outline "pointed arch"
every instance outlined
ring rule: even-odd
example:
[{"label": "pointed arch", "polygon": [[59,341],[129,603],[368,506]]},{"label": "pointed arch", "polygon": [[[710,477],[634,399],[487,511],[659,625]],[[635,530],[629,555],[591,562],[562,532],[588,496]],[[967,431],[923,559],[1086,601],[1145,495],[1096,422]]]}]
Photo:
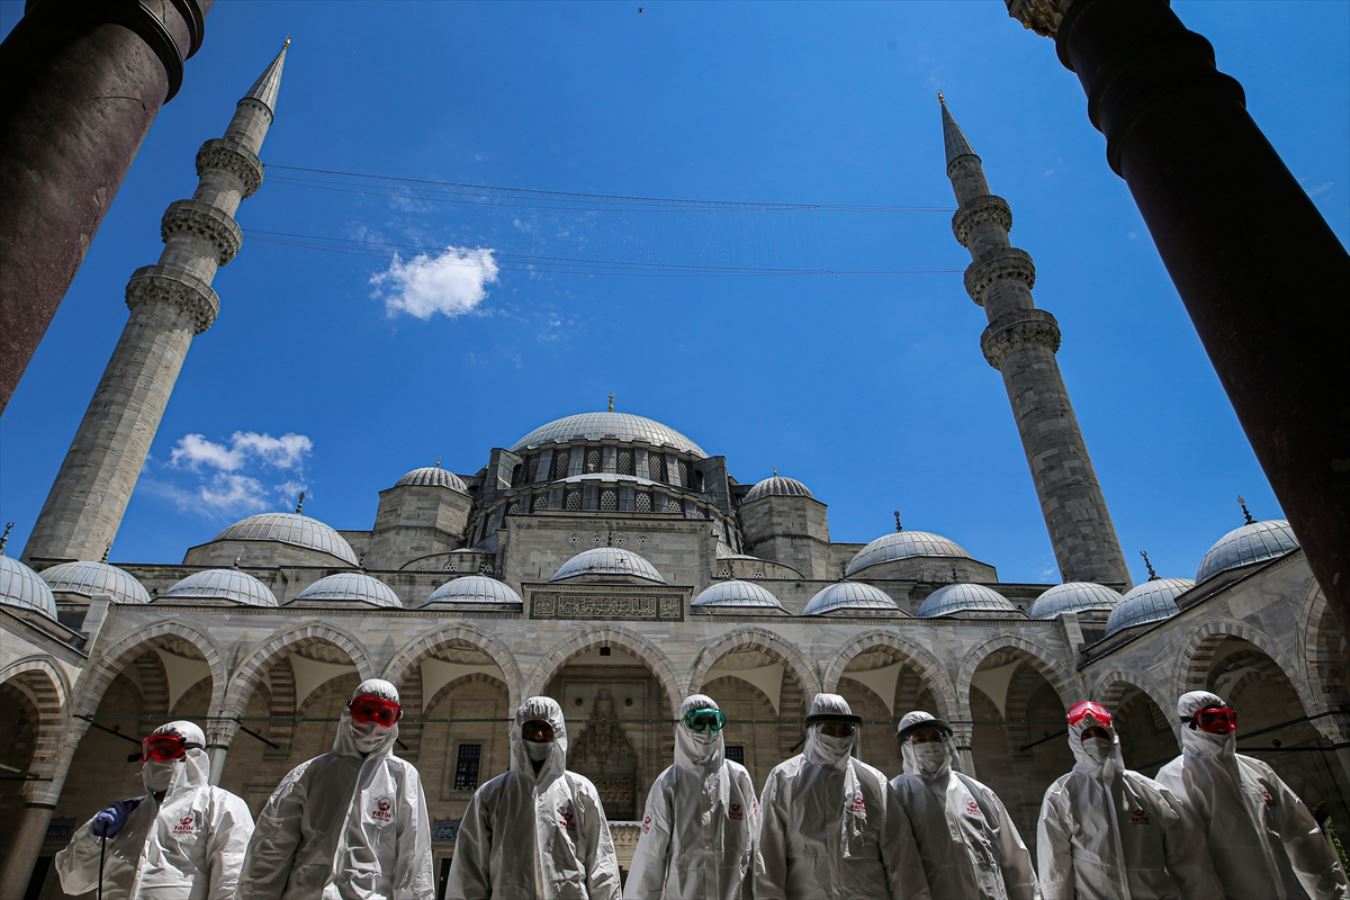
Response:
[{"label": "pointed arch", "polygon": [[374,677],[374,666],[366,649],[355,637],[327,623],[309,622],[278,632],[254,649],[235,670],[224,699],[223,709],[226,716],[241,716],[257,683],[281,655],[292,648],[314,641],[327,643],[343,651],[355,667],[361,680]]},{"label": "pointed arch", "polygon": [[1311,695],[1301,669],[1267,634],[1243,622],[1229,619],[1205,621],[1191,631],[1179,656],[1173,680],[1177,697],[1192,690],[1205,690],[1215,654],[1224,638],[1231,637],[1245,641],[1268,656],[1302,699]]},{"label": "pointed arch", "polygon": [[932,692],[939,707],[934,714],[948,719],[955,716],[965,708],[958,698],[949,675],[936,657],[922,647],[892,631],[878,631],[858,635],[845,644],[834,657],[824,679],[824,691],[831,692],[835,690],[849,663],[864,652],[880,648],[888,649],[900,656],[902,662],[916,670]]},{"label": "pointed arch", "polygon": [[622,648],[645,664],[652,672],[666,691],[670,707],[672,720],[676,717],[684,696],[684,687],[665,653],[645,637],[620,626],[608,625],[581,633],[551,649],[532,670],[523,692],[526,697],[543,693],[551,679],[572,658],[595,646],[607,644]]},{"label": "pointed arch", "polygon": [[1050,683],[1066,708],[1078,699],[1081,690],[1079,678],[1071,671],[1055,661],[1056,655],[1049,648],[1018,635],[1005,634],[992,637],[978,645],[966,654],[962,661],[957,677],[956,688],[960,714],[957,719],[970,720],[969,696],[975,673],[983,662],[997,651],[1008,649],[1020,651],[1031,665]]},{"label": "pointed arch", "polygon": [[[69,686],[64,674],[50,658],[32,656],[15,661],[0,671],[0,684],[12,686],[27,696],[34,705],[38,719],[29,770],[47,776],[60,759],[61,741],[69,713]],[[28,781],[22,789],[26,799],[33,799]]]},{"label": "pointed arch", "polygon": [[124,637],[106,650],[98,652],[76,683],[73,705],[74,715],[94,715],[110,683],[141,654],[158,646],[160,639],[171,636],[187,642],[203,656],[209,669],[212,686],[210,710],[219,710],[222,706],[229,677],[221,654],[213,641],[196,627],[177,618],[155,622]]},{"label": "pointed arch", "polygon": [[1171,710],[1175,709],[1176,697],[1169,697],[1149,680],[1141,677],[1138,672],[1114,669],[1103,673],[1095,678],[1089,696],[1113,710],[1122,700],[1127,689],[1132,688],[1150,699],[1171,721]]},{"label": "pointed arch", "polygon": [[1310,579],[1311,584],[1301,611],[1299,632],[1304,636],[1304,662],[1307,680],[1311,688],[1306,703],[1309,715],[1314,716],[1336,711],[1350,703],[1350,687],[1347,683],[1345,656],[1341,646],[1346,641],[1346,631],[1330,608],[1322,591],[1315,581]]},{"label": "pointed arch", "polygon": [[808,658],[793,644],[767,628],[751,626],[733,629],[704,646],[695,661],[688,683],[691,693],[701,690],[711,671],[722,658],[737,650],[748,647],[755,647],[769,651],[782,659],[787,669],[793,673],[805,694],[811,696],[822,691],[821,683],[815,668]]},{"label": "pointed arch", "polygon": [[512,651],[498,638],[485,630],[465,622],[454,622],[414,639],[398,650],[386,666],[382,677],[396,685],[401,685],[403,681],[424,656],[455,640],[470,644],[486,653],[502,673],[508,692],[510,710],[514,711],[523,699],[523,677],[518,663]]}]

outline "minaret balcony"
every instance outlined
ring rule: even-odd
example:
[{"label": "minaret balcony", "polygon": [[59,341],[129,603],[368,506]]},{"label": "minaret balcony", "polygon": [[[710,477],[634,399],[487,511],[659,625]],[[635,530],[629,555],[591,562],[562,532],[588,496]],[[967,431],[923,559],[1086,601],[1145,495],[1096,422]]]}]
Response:
[{"label": "minaret balcony", "polygon": [[156,264],[139,268],[132,275],[126,289],[126,302],[132,310],[145,303],[164,303],[176,306],[193,321],[195,335],[203,333],[212,325],[219,311],[220,302],[218,295],[210,285],[186,269],[179,267]]},{"label": "minaret balcony", "polygon": [[1035,285],[1035,265],[1029,254],[1018,248],[1008,247],[974,261],[965,271],[964,282],[968,294],[977,305],[983,306],[986,293],[997,281],[1015,280],[1024,284],[1029,291]]},{"label": "minaret balcony", "polygon": [[161,224],[162,239],[167,244],[174,235],[191,234],[210,241],[216,250],[216,259],[219,266],[227,265],[239,251],[243,238],[243,231],[231,216],[209,203],[197,200],[179,200],[171,204],[165,211]]},{"label": "minaret balcony", "polygon": [[262,184],[264,173],[263,163],[241,141],[226,137],[207,140],[199,150],[196,159],[197,176],[202,177],[209,170],[228,172],[238,178],[243,188],[242,195],[249,198]]},{"label": "minaret balcony", "polygon": [[969,248],[971,235],[978,228],[990,225],[997,225],[1006,233],[1012,229],[1012,215],[1010,207],[1004,199],[995,195],[987,194],[974,200],[958,209],[953,216],[952,223],[953,232],[958,242],[963,246]]},{"label": "minaret balcony", "polygon": [[1039,309],[1027,309],[1011,313],[996,320],[989,325],[981,336],[981,348],[986,359],[993,368],[1000,369],[1003,361],[1009,353],[1030,349],[1045,349],[1053,353],[1058,350],[1061,340],[1061,332],[1055,317],[1047,311]]}]

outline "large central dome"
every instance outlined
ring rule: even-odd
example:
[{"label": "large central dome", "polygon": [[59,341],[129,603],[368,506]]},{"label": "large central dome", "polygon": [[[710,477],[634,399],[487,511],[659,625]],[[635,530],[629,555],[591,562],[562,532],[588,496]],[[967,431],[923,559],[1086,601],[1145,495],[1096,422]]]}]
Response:
[{"label": "large central dome", "polygon": [[707,453],[689,438],[669,426],[641,416],[626,413],[606,412],[596,412],[571,415],[550,422],[535,429],[516,442],[510,449],[514,452],[546,444],[609,440],[624,442],[645,442],[658,446],[667,447],[701,458],[707,458]]}]

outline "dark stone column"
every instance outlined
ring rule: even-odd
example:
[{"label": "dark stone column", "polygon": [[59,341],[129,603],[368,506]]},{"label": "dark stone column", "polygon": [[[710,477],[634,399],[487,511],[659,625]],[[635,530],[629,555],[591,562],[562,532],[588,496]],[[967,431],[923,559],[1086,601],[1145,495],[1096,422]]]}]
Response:
[{"label": "dark stone column", "polygon": [[214,0],[168,0],[153,3],[130,0],[28,0],[23,18],[0,46],[0,218],[0,412],[4,408],[70,284],[145,135],[162,105],[176,93],[182,81],[183,63],[201,46],[205,15]]},{"label": "dark stone column", "polygon": [[1089,119],[1106,136],[1108,164],[1126,181],[1253,448],[1306,553],[1313,572],[1342,623],[1350,623],[1350,318],[1345,297],[1350,284],[1350,256],[1246,111],[1242,86],[1216,69],[1211,44],[1185,28],[1164,0],[1071,0],[1059,21],[1054,40],[1062,63],[1077,74],[1087,95]]}]

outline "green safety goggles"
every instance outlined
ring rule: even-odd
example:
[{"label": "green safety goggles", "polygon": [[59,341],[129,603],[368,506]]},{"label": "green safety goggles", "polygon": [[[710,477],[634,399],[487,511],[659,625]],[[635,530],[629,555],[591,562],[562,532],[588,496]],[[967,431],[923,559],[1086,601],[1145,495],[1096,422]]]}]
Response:
[{"label": "green safety goggles", "polygon": [[719,710],[708,708],[699,708],[691,710],[684,715],[683,720],[686,726],[695,732],[710,732],[714,734],[718,733],[724,728],[726,721],[726,715]]}]

